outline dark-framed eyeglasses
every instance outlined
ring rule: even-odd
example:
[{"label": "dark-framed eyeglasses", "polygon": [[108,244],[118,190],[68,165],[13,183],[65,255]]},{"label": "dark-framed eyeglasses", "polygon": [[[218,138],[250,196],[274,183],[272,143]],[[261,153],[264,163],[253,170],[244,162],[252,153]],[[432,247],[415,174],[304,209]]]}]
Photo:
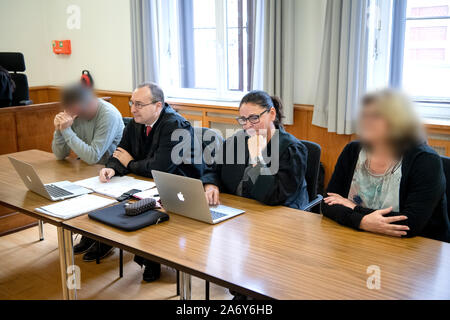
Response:
[{"label": "dark-framed eyeglasses", "polygon": [[158,102],[160,101],[155,101],[155,100],[149,103],[145,104],[138,102],[134,102],[131,100],[129,100],[129,105],[130,109],[133,105],[137,108],[135,109],[139,109],[139,110],[146,106],[157,103]]},{"label": "dark-framed eyeglasses", "polygon": [[235,118],[240,125],[245,125],[247,122],[248,121],[252,124],[256,124],[260,122],[260,117],[265,113],[269,111],[269,109],[266,109],[258,115],[251,115],[248,117],[243,117],[243,116]]}]

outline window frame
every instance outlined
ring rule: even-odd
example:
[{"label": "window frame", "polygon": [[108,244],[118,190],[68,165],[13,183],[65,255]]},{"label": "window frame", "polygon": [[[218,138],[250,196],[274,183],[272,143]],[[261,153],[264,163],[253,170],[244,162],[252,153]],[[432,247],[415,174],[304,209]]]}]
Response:
[{"label": "window frame", "polygon": [[[167,2],[162,7],[160,20],[170,26],[170,28],[160,27],[163,31],[160,40],[161,85],[165,88],[166,94],[168,98],[235,102],[240,100],[248,91],[248,87],[240,91],[234,90],[228,90],[228,50],[227,46],[228,42],[227,33],[227,0],[215,0],[216,30],[216,39],[217,43],[216,50],[217,73],[216,77],[217,89],[187,88],[182,87],[184,81],[189,82],[180,67],[187,65],[185,59],[186,55],[181,54],[182,46],[190,39],[182,39],[185,41],[180,41],[180,22],[178,18],[178,13],[180,9],[178,5],[178,0],[162,0]],[[187,70],[194,68],[192,63],[184,69],[189,73],[193,75],[193,70]],[[245,68],[244,61],[239,61],[239,68]],[[176,76],[171,76],[162,71],[169,69],[170,74]],[[252,69],[248,64],[252,61],[247,61],[248,70]],[[169,63],[172,61],[179,61],[179,64]],[[195,54],[192,51],[188,54]],[[193,55],[189,58],[193,59]]]},{"label": "window frame", "polygon": [[[389,77],[389,86],[396,88],[401,88],[402,84],[404,59],[404,51],[406,31],[406,21],[445,19],[450,19],[450,15],[441,17],[408,17],[406,12],[407,8],[408,0],[395,0],[393,5],[392,24],[391,58]],[[412,96],[413,101],[418,105],[418,113],[426,119],[441,119],[450,120],[450,98],[429,96]]]}]

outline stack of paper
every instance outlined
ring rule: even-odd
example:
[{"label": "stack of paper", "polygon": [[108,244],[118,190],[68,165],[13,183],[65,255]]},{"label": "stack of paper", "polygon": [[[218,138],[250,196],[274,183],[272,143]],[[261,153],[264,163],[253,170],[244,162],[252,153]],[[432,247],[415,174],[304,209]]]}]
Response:
[{"label": "stack of paper", "polygon": [[50,205],[34,209],[37,210],[36,211],[59,218],[64,219],[69,219],[82,214],[104,207],[118,201],[90,194],[86,194],[81,196],[77,197]]},{"label": "stack of paper", "polygon": [[116,198],[120,196],[124,193],[130,190],[135,189],[142,190],[146,190],[154,187],[155,183],[153,182],[141,180],[128,176],[124,176],[120,177],[116,176],[112,177],[109,182],[103,183],[100,181],[98,176],[86,179],[74,182],[74,183],[78,185],[92,190],[98,193],[112,197]]}]

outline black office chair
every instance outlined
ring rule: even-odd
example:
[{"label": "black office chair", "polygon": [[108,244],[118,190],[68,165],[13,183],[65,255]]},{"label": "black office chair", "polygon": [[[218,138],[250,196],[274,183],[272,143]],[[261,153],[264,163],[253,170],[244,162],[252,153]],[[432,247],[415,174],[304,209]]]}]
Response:
[{"label": "black office chair", "polygon": [[25,63],[23,54],[18,52],[0,52],[0,65],[9,71],[12,79],[15,83],[15,90],[13,94],[13,98],[11,106],[29,105],[33,103],[33,101],[29,99],[29,88],[28,84],[27,77],[24,73],[16,73],[25,71]]},{"label": "black office chair", "polygon": [[209,128],[199,127],[194,127],[194,134],[196,138],[200,141],[202,147],[201,150],[195,150],[196,153],[201,151],[204,157],[205,164],[212,164],[214,159],[215,154],[215,150],[218,150],[222,144],[224,140],[221,134],[216,131]]},{"label": "black office chair", "polygon": [[301,140],[308,150],[307,167],[306,171],[305,178],[307,185],[308,194],[310,202],[301,210],[317,213],[320,213],[320,204],[323,199],[323,196],[317,193],[318,187],[318,182],[320,167],[321,149],[320,145],[316,144],[316,143],[304,140]]},{"label": "black office chair", "polygon": [[443,167],[444,172],[446,180],[446,189],[447,205],[447,209],[449,217],[450,217],[450,158],[445,156],[441,156]]}]

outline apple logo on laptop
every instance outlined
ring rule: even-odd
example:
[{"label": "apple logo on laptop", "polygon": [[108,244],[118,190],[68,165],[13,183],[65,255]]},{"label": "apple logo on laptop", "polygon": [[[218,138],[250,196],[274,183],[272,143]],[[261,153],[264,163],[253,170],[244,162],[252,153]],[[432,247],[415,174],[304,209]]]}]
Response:
[{"label": "apple logo on laptop", "polygon": [[180,191],[179,193],[178,191],[177,196],[180,201],[184,201],[185,199],[184,200],[184,196]]}]

